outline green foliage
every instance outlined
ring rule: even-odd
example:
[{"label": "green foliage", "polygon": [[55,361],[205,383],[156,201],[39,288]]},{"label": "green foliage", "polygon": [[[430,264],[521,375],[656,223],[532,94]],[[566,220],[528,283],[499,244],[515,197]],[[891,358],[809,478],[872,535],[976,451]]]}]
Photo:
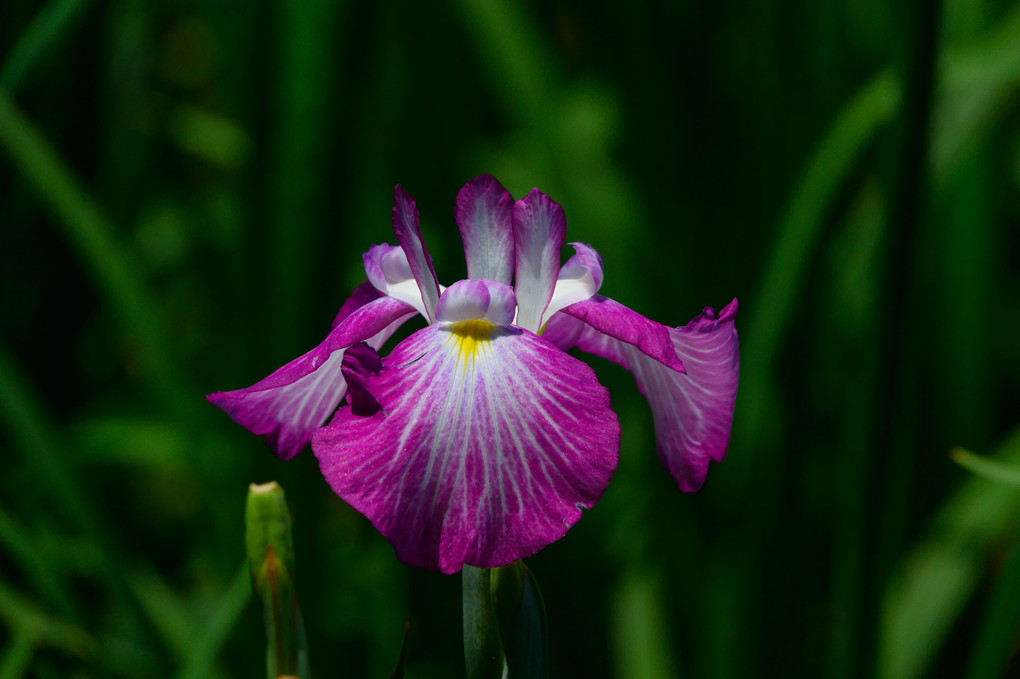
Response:
[{"label": "green foliage", "polygon": [[618,475],[601,501],[566,537],[529,561],[542,573],[553,676],[668,676],[983,677],[1016,672],[1020,568],[1015,477],[1020,384],[1020,240],[1020,8],[997,0],[922,2],[609,3],[488,1],[266,4],[53,0],[0,4],[0,450],[7,465],[0,479],[0,677],[251,677],[264,672],[265,636],[244,561],[244,484],[278,478],[288,490],[296,560],[279,563],[299,583],[316,676],[373,676],[446,677],[463,673],[457,580],[404,568],[369,524],[330,492],[309,453],[283,464],[201,397],[209,391],[246,386],[320,340],[346,293],[362,280],[360,253],[388,237],[391,189],[399,181],[418,199],[439,277],[450,283],[464,271],[455,226],[443,214],[466,179],[491,171],[518,196],[537,185],[564,205],[573,237],[592,244],[606,260],[606,294],[656,319],[680,325],[702,308],[741,298],[742,379],[730,452],[698,495],[682,496],[655,462],[651,417],[628,375],[608,363],[595,366],[611,391],[624,433]]}]

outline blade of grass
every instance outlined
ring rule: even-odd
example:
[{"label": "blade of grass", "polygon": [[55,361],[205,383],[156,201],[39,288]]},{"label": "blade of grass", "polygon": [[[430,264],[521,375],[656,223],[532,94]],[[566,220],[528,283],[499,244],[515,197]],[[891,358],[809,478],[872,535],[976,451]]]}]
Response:
[{"label": "blade of grass", "polygon": [[675,642],[671,643],[666,613],[664,609],[664,588],[660,574],[633,568],[625,572],[613,595],[611,616],[614,626],[613,641],[615,677],[641,677],[647,679],[662,679],[681,676],[674,655]]},{"label": "blade of grass", "polygon": [[217,656],[230,633],[236,625],[251,597],[251,586],[247,562],[239,571],[224,594],[219,604],[208,621],[194,627],[193,631],[197,634],[190,654],[178,675],[178,679],[201,679],[214,674],[214,668]]},{"label": "blade of grass", "polygon": [[139,367],[155,400],[178,414],[191,391],[185,388],[179,371],[174,368],[170,352],[163,339],[160,320],[155,311],[157,307],[148,296],[139,273],[115,236],[113,228],[93,198],[84,190],[64,162],[39,131],[21,112],[5,91],[0,90],[0,146],[6,150],[14,165],[34,187],[45,206],[51,210],[65,236],[75,247],[98,285],[102,298],[110,301],[117,316],[135,345]]},{"label": "blade of grass", "polygon": [[529,22],[521,5],[503,0],[460,0],[459,4],[468,25],[468,33],[478,39],[492,70],[492,82],[500,84],[494,94],[502,98],[502,107],[516,119],[518,125],[525,127],[539,124],[549,112],[547,95],[551,90],[552,65],[557,63],[544,44],[529,27]]},{"label": "blade of grass", "polygon": [[56,429],[38,398],[4,346],[0,343],[0,419],[12,434],[18,448],[24,455],[25,463],[33,468],[37,479],[51,488],[53,495],[70,521],[85,535],[97,539],[101,534],[100,525],[91,506],[87,501],[83,492],[58,452],[61,448],[53,433]]},{"label": "blade of grass", "polygon": [[826,269],[832,273],[831,291],[823,295],[830,303],[827,315],[831,324],[826,332],[819,333],[814,351],[819,354],[820,371],[828,371],[829,388],[838,383],[839,395],[831,400],[824,415],[839,423],[818,444],[835,454],[833,470],[840,483],[831,484],[830,501],[833,508],[830,594],[834,615],[829,635],[827,678],[838,679],[860,676],[860,633],[863,613],[861,599],[863,554],[867,552],[871,523],[868,519],[869,494],[861,491],[868,487],[872,465],[869,456],[860,453],[868,449],[874,436],[871,397],[876,387],[877,315],[879,288],[875,273],[888,216],[879,183],[875,180],[866,183],[846,215],[841,231],[829,244]]},{"label": "blade of grass", "polygon": [[1020,488],[1020,466],[1007,465],[997,460],[980,456],[960,447],[955,447],[950,452],[950,456],[953,461],[986,480],[1001,484]]},{"label": "blade of grass", "polygon": [[127,587],[117,566],[121,561],[115,554],[93,508],[69,467],[58,453],[61,447],[54,434],[56,428],[24,378],[16,368],[4,346],[0,343],[0,419],[4,420],[23,454],[27,465],[33,468],[36,477],[51,488],[53,497],[62,507],[64,514],[95,547],[102,565],[102,576],[113,597],[134,620],[153,643],[153,653],[160,653],[163,649],[157,642],[158,636]]},{"label": "blade of grass", "polygon": [[1020,541],[1014,541],[1011,553],[999,578],[988,599],[985,617],[979,629],[977,640],[966,675],[967,679],[982,679],[988,677],[1004,676],[1004,670],[1008,660],[1015,651],[1016,632],[1020,625]]},{"label": "blade of grass", "polygon": [[883,164],[884,185],[889,204],[889,219],[884,231],[878,275],[880,292],[877,309],[875,376],[874,388],[866,397],[870,404],[871,441],[860,453],[867,458],[869,477],[861,478],[857,491],[865,496],[879,487],[880,501],[869,503],[861,517],[868,538],[860,555],[859,591],[854,603],[859,612],[854,663],[858,674],[874,675],[878,654],[878,621],[881,616],[881,594],[906,546],[907,523],[915,480],[920,420],[918,407],[924,367],[915,346],[924,341],[923,326],[929,298],[919,280],[923,260],[921,244],[932,236],[929,217],[931,120],[936,103],[936,91],[939,29],[943,21],[941,0],[912,0],[896,9],[902,35],[895,49],[895,64],[902,80],[902,107],[891,130],[887,150],[887,162]]},{"label": "blade of grass", "polygon": [[933,136],[932,159],[934,184],[941,189],[952,182],[956,175],[966,170],[966,164],[961,162],[988,137],[996,121],[1007,109],[1007,97],[1015,95],[1017,85],[1020,80],[1020,7],[1016,7],[995,26],[970,44],[947,53],[941,70],[942,79],[939,108],[933,118]]},{"label": "blade of grass", "polygon": [[189,657],[194,647],[194,630],[197,626],[190,611],[178,595],[168,587],[156,572],[149,571],[129,576],[129,582],[132,592],[168,647],[182,663]]},{"label": "blade of grass", "polygon": [[[874,77],[847,106],[823,139],[790,197],[776,243],[766,265],[757,302],[750,310],[743,334],[740,415],[735,421],[733,448],[744,452],[744,460],[762,446],[750,445],[765,419],[776,358],[791,327],[799,295],[804,288],[804,276],[823,228],[826,213],[868,140],[894,116],[900,105],[901,87],[890,69]],[[1016,9],[986,38],[969,48],[947,55],[943,69],[947,86],[934,115],[935,123],[933,159],[937,181],[955,165],[961,151],[952,141],[971,137],[975,126],[985,122],[983,116],[962,117],[953,128],[945,128],[946,109],[969,99],[952,95],[960,87],[993,81],[997,92],[1020,79],[1020,9]],[[752,470],[744,463],[742,488],[749,479]]]},{"label": "blade of grass", "polygon": [[[751,481],[753,451],[762,447],[751,443],[760,431],[774,379],[775,364],[781,348],[792,325],[799,298],[806,286],[806,273],[826,224],[825,218],[836,196],[868,143],[882,127],[890,121],[900,105],[901,91],[893,72],[887,69],[876,76],[848,103],[820,143],[791,195],[771,254],[766,265],[757,301],[749,310],[742,343],[741,365],[746,368],[741,375],[739,417],[735,419],[732,447],[741,451],[744,457],[733,459],[743,468],[739,486],[744,487]],[[782,465],[769,459],[769,467],[779,469]]]},{"label": "blade of grass", "polygon": [[5,582],[0,579],[0,616],[11,629],[29,636],[36,645],[46,645],[63,651],[81,658],[95,657],[98,649],[96,641],[87,633],[78,627],[62,620],[54,618]]},{"label": "blade of grass", "polygon": [[[913,679],[920,676],[936,654],[949,630],[978,586],[985,571],[992,548],[1001,537],[1015,532],[1020,511],[1020,494],[1014,488],[979,478],[970,478],[962,485],[933,520],[925,538],[911,553],[885,592],[880,634],[878,676],[883,679]],[[1020,429],[1016,429],[990,456],[1000,463],[1013,466],[1020,465]]]},{"label": "blade of grass", "polygon": [[0,679],[18,679],[27,674],[36,650],[36,639],[31,633],[22,628],[17,630],[14,634],[11,642],[0,658]]},{"label": "blade of grass", "polygon": [[293,351],[302,341],[302,331],[311,315],[312,266],[315,257],[314,230],[319,217],[319,200],[323,195],[325,136],[331,108],[327,103],[330,91],[336,85],[330,77],[334,39],[334,22],[341,4],[330,0],[311,0],[303,3],[281,3],[276,6],[280,12],[277,34],[280,42],[279,84],[276,105],[280,123],[275,133],[275,145],[272,246],[273,312],[277,351],[283,354]]},{"label": "blade of grass", "polygon": [[0,508],[0,545],[7,556],[18,563],[27,580],[39,595],[55,606],[59,613],[74,620],[80,620],[78,609],[67,583],[59,569],[55,568],[48,554],[42,552],[36,540],[11,516]]},{"label": "blade of grass", "polygon": [[72,27],[89,3],[89,0],[53,0],[40,10],[14,46],[0,71],[0,88],[15,93],[26,75],[45,53]]}]

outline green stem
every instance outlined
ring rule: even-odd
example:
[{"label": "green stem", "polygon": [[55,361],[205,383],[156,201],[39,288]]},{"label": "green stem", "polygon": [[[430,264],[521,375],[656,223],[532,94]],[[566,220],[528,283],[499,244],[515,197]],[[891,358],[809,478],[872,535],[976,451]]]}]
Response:
[{"label": "green stem", "polygon": [[504,662],[499,633],[498,623],[494,612],[491,591],[491,570],[465,565],[462,572],[463,625],[464,650],[467,679],[499,679],[502,675]]}]

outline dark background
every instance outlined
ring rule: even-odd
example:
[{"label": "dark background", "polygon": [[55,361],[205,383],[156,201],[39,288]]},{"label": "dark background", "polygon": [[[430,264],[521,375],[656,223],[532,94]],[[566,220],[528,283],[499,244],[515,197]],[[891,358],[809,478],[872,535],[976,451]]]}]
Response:
[{"label": "dark background", "polygon": [[0,677],[263,677],[265,633],[243,569],[243,503],[249,482],[281,481],[294,513],[299,587],[317,677],[386,677],[394,667],[406,619],[411,623],[408,677],[461,676],[459,579],[406,569],[368,522],[330,493],[309,453],[284,464],[202,398],[206,392],[247,386],[320,341],[343,298],[363,277],[361,254],[373,243],[393,241],[388,220],[395,182],[416,197],[440,281],[463,277],[463,255],[451,213],[457,189],[483,171],[496,175],[518,198],[536,185],[565,206],[569,239],[592,243],[606,262],[603,293],[661,322],[680,326],[702,309],[740,298],[741,384],[729,457],[711,470],[702,493],[682,495],[656,461],[650,413],[627,372],[596,360],[624,428],[619,471],[602,501],[564,539],[528,561],[546,595],[554,675],[562,677],[991,677],[1008,671],[1020,637],[1020,559],[1011,556],[1020,525],[1020,488],[976,477],[950,460],[953,445],[1020,465],[1020,108],[1020,7],[997,0],[892,3],[875,0],[672,2],[511,2],[507,0],[241,2],[18,0],[0,5],[0,572]]}]

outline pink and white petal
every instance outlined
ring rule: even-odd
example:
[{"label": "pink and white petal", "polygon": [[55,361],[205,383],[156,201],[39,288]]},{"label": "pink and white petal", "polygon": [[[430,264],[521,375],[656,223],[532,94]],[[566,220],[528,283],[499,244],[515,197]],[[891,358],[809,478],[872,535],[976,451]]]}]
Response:
[{"label": "pink and white petal", "polygon": [[590,298],[563,308],[562,313],[575,317],[600,333],[630,345],[671,369],[682,372],[684,368],[682,361],[677,356],[670,335],[670,328],[655,322],[608,298],[599,295],[595,295]]},{"label": "pink and white petal", "polygon": [[516,306],[513,290],[509,285],[489,279],[462,280],[453,284],[442,293],[436,311],[438,321],[452,323],[480,319],[499,325],[509,325],[513,319]]},{"label": "pink and white petal", "polygon": [[466,256],[468,277],[472,279],[491,279],[510,285],[514,268],[513,197],[492,175],[484,174],[464,185],[458,194],[455,205],[455,218],[461,234]]},{"label": "pink and white petal", "polygon": [[312,445],[327,480],[336,493],[372,521],[406,564],[452,573],[466,564],[494,568],[533,554],[560,537],[600,498],[616,467],[620,426],[609,406],[609,396],[590,368],[533,334],[515,327],[469,322],[428,326],[400,343],[379,369],[356,354],[346,366],[347,377],[360,388],[354,404],[342,407],[330,424],[314,433]]},{"label": "pink and white petal", "polygon": [[646,396],[652,409],[660,461],[670,472],[682,490],[689,492],[698,490],[703,485],[710,460],[719,461],[725,456],[730,434],[739,374],[739,344],[734,322],[738,300],[734,300],[717,315],[709,307],[684,327],[670,329],[671,341],[686,370],[684,374],[670,369],[630,345],[603,334],[565,314],[557,314],[550,322],[544,335],[563,348],[575,347],[621,364],[634,374],[640,391]]},{"label": "pink and white petal", "polygon": [[418,211],[414,199],[398,184],[395,188],[394,204],[392,212],[392,221],[395,234],[399,244],[406,256],[411,271],[419,289],[423,303],[426,317],[430,322],[434,320],[434,311],[440,292],[438,281],[433,266],[431,258],[428,254],[420,231]]},{"label": "pink and white petal", "polygon": [[543,323],[558,311],[569,305],[591,298],[601,286],[603,278],[602,260],[596,251],[589,246],[581,243],[571,243],[576,253],[561,268],[557,278],[552,296],[542,318]]},{"label": "pink and white petal", "polygon": [[566,223],[563,208],[546,195],[534,188],[525,198],[516,202],[513,207],[513,224],[515,244],[516,275],[514,284],[518,305],[517,325],[537,333],[541,327],[543,314],[552,296],[560,266],[560,253],[565,239]]},{"label": "pink and white petal", "polygon": [[381,293],[399,300],[414,307],[423,317],[428,318],[421,291],[415,278],[404,250],[400,247],[386,244],[371,245],[368,252],[363,255],[364,268],[369,282]]},{"label": "pink and white petal", "polygon": [[346,391],[346,384],[342,375],[341,366],[344,350],[355,343],[367,340],[378,342],[388,332],[392,333],[394,324],[412,317],[415,312],[404,303],[386,296],[355,309],[315,348],[285,365],[254,385],[244,389],[209,394],[206,398],[251,432],[266,437],[266,443],[280,459],[291,459],[308,444],[313,430],[322,425],[337,408]]}]

